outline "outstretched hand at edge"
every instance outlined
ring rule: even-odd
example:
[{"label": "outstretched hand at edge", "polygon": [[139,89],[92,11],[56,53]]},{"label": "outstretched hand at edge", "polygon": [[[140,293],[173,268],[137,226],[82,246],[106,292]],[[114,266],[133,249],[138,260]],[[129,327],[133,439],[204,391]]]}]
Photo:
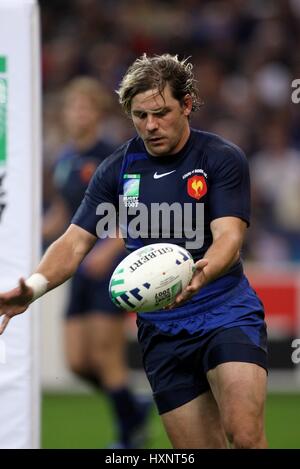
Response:
[{"label": "outstretched hand at edge", "polygon": [[33,298],[33,289],[26,285],[24,278],[20,278],[19,282],[19,286],[9,291],[4,293],[0,293],[0,316],[3,316],[2,321],[0,327],[0,335],[3,333],[12,317],[22,313],[27,309],[31,302]]}]

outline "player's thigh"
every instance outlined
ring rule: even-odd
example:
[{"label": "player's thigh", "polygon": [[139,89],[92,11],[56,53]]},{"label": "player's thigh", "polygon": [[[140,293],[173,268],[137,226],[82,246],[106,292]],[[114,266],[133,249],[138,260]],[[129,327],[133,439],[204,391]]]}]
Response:
[{"label": "player's thigh", "polygon": [[226,441],[224,432],[221,423],[219,411],[214,397],[209,390],[185,404],[161,415],[162,420],[167,433],[174,448],[226,448]]},{"label": "player's thigh", "polygon": [[229,438],[236,433],[244,432],[258,436],[263,434],[264,422],[264,409],[267,387],[267,374],[264,368],[254,363],[234,362],[225,362],[208,371],[207,377],[219,408],[222,422]]},{"label": "player's thigh", "polygon": [[87,364],[87,349],[88,339],[86,333],[86,329],[84,317],[80,315],[76,315],[76,316],[68,318],[64,321],[64,342],[65,354],[67,362],[71,368],[75,372],[82,372],[86,370]]}]

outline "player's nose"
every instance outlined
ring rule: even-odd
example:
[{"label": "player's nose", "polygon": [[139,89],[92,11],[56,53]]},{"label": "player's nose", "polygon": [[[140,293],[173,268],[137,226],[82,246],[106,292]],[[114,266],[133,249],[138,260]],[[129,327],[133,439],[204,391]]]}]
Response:
[{"label": "player's nose", "polygon": [[146,126],[146,130],[151,132],[152,131],[158,128],[158,124],[157,119],[156,117],[150,114],[147,117]]}]

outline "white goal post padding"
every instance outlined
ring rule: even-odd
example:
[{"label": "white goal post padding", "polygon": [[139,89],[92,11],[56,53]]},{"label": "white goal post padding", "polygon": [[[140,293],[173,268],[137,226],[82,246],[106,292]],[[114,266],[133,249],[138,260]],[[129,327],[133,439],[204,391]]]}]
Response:
[{"label": "white goal post padding", "polygon": [[[28,277],[36,265],[40,254],[41,184],[41,132],[40,49],[39,16],[38,7],[35,0],[0,0],[0,292],[14,287],[21,276]],[[12,319],[4,333],[0,338],[0,448],[38,448],[40,439],[40,399],[39,356],[40,352],[39,339],[38,301],[24,314]]]}]

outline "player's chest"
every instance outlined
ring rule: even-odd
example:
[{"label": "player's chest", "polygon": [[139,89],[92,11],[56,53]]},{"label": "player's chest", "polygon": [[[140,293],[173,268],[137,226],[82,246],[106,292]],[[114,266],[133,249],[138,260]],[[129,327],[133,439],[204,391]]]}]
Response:
[{"label": "player's chest", "polygon": [[138,171],[137,169],[127,171],[123,175],[122,179],[123,199],[126,206],[136,206],[140,203],[147,205],[154,203],[167,203],[171,204],[176,202],[181,204],[188,203],[206,202],[209,191],[209,178],[206,170],[198,165],[196,167],[190,168],[181,168],[173,169],[169,167],[149,168]]}]

